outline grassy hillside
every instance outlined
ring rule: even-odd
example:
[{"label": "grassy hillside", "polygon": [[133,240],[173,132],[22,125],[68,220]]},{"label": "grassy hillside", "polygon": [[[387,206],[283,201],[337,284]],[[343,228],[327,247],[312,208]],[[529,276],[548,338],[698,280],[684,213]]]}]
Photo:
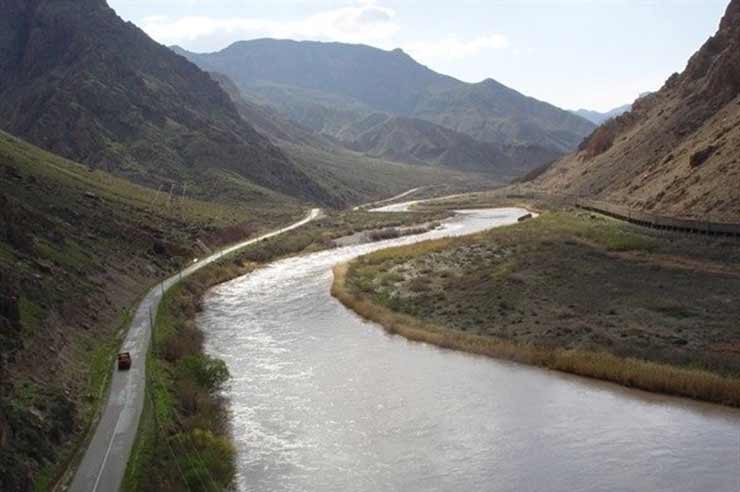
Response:
[{"label": "grassy hillside", "polygon": [[60,158],[0,132],[0,274],[0,489],[11,491],[46,487],[70,458],[90,424],[93,413],[102,398],[118,337],[125,325],[135,300],[167,272],[203,253],[197,241],[212,245],[241,238],[292,220],[304,213],[298,206],[267,200],[257,209],[251,204],[241,207],[197,201],[134,185],[123,179]]},{"label": "grassy hillside", "polygon": [[282,145],[281,148],[306,172],[312,174],[325,187],[333,190],[339,199],[346,203],[364,203],[388,197],[419,186],[436,186],[441,185],[459,190],[477,190],[493,188],[501,184],[495,177],[457,172],[448,169],[413,165],[372,158],[347,150],[326,151],[306,146]]}]

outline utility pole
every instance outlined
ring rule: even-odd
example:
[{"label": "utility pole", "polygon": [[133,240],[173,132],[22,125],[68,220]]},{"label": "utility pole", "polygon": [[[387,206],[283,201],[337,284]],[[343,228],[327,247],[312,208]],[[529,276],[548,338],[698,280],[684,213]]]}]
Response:
[{"label": "utility pole", "polygon": [[162,188],[162,185],[160,185],[155,192],[154,190],[153,193],[153,198],[150,204],[150,207],[154,206],[157,201]]},{"label": "utility pole", "polygon": [[152,348],[155,353],[156,351],[155,338],[156,338],[154,333],[155,329],[154,320],[154,316],[152,311],[152,307],[150,305],[149,309],[150,331],[150,336],[152,343]]},{"label": "utility pole", "polygon": [[172,206],[172,196],[175,185],[174,183],[172,184],[171,184],[168,196],[167,203],[167,207],[169,210]]},{"label": "utility pole", "polygon": [[185,204],[187,188],[188,183],[187,182],[183,184],[183,189],[181,201],[180,205],[181,211],[181,215],[183,222],[185,218]]}]

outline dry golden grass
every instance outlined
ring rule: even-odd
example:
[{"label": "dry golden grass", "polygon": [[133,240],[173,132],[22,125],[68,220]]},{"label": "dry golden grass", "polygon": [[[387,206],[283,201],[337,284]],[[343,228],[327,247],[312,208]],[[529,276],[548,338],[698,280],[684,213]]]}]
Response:
[{"label": "dry golden grass", "polygon": [[384,306],[378,305],[349,290],[346,283],[348,263],[334,267],[334,280],[331,292],[334,297],[361,316],[382,325],[388,332],[400,335],[410,340],[433,344],[441,347],[518,362],[611,382],[651,392],[686,397],[740,408],[740,379],[722,376],[708,371],[679,367],[630,358],[621,358],[608,353],[578,350],[552,349],[509,342],[490,337],[468,334],[421,322],[410,316],[394,312]]}]

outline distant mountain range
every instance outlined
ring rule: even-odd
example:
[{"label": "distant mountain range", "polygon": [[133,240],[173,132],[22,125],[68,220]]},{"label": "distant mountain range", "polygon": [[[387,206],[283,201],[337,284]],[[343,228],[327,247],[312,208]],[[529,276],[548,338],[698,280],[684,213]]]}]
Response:
[{"label": "distant mountain range", "polygon": [[600,125],[606,121],[621,115],[631,110],[632,108],[632,104],[627,104],[606,112],[601,112],[583,109],[572,111],[573,113],[586,119],[597,125]]},{"label": "distant mountain range", "polygon": [[550,190],[588,195],[667,215],[694,217],[708,220],[737,222],[740,215],[740,91],[740,0],[731,1],[717,31],[691,58],[683,73],[672,75],[658,92],[647,95],[635,101],[632,111],[607,122],[596,130],[580,147],[578,151],[557,162],[535,181],[536,185]]},{"label": "distant mountain range", "polygon": [[[600,112],[591,110],[583,109],[576,110],[571,112],[588,120],[597,125],[600,125],[609,120],[617,117],[632,110],[632,104],[626,104],[605,112]],[[649,90],[640,94],[637,99],[642,98],[650,94]]]},{"label": "distant mountain range", "polygon": [[[427,167],[402,167],[394,163],[368,159],[280,115],[272,109],[243,100],[239,94],[227,94],[215,79],[193,64],[150,39],[143,31],[119,18],[104,0],[0,0],[0,122],[1,129],[54,153],[156,189],[173,190],[203,199],[243,203],[255,200],[310,202],[336,207],[382,197],[420,183],[446,182],[451,176]],[[290,142],[290,148],[274,144],[275,131]],[[315,147],[322,152],[318,159]]]},{"label": "distant mountain range", "polygon": [[[366,46],[335,43],[301,42],[264,39],[238,42],[219,52],[207,54],[191,53],[177,47],[171,48],[208,71],[223,74],[235,82],[244,97],[254,104],[271,107],[281,115],[310,130],[372,155],[413,162],[425,161],[461,169],[484,171],[513,170],[519,174],[572,150],[595,128],[589,121],[548,104],[525,96],[490,79],[478,84],[469,84],[435,72],[418,63],[401,50],[385,51]],[[403,132],[410,136],[423,136],[424,148],[412,149],[400,136]],[[461,153],[460,148],[472,145],[476,149],[471,153]]]}]

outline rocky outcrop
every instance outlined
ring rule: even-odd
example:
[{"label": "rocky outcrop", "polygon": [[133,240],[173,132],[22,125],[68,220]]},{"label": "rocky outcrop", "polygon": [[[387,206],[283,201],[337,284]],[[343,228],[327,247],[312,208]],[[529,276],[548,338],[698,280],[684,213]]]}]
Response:
[{"label": "rocky outcrop", "polygon": [[736,184],[740,178],[740,0],[732,0],[716,34],[711,38],[692,56],[684,72],[672,75],[658,92],[641,97],[634,103],[632,111],[606,123],[584,141],[577,152],[562,159],[534,182],[536,186],[547,190],[592,196],[658,213],[719,221],[740,221],[740,189]]}]

